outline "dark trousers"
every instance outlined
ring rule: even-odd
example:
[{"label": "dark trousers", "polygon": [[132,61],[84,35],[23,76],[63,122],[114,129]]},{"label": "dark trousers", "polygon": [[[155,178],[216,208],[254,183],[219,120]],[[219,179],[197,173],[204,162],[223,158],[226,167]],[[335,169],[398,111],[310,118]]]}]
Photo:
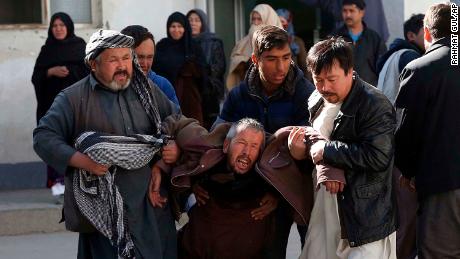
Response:
[{"label": "dark trousers", "polygon": [[[274,219],[275,223],[275,231],[274,229],[275,234],[272,242],[266,245],[264,249],[264,258],[269,259],[281,259],[286,258],[286,250],[288,242],[290,231],[293,221],[292,213],[289,207],[290,205],[284,201],[280,201],[277,209],[272,213],[275,213]],[[297,228],[299,232],[300,237],[302,246],[303,247],[308,226],[302,226],[298,225]]]},{"label": "dark trousers", "polygon": [[416,214],[418,203],[417,198],[417,194],[404,187],[399,186],[399,180],[401,173],[398,168],[394,168],[393,173],[393,190],[394,190],[397,203],[398,213],[399,226],[396,233],[397,237],[397,259],[414,259],[417,253],[416,246]]},{"label": "dark trousers", "polygon": [[117,251],[116,247],[112,246],[109,240],[99,232],[92,233],[79,233],[78,250],[77,259],[117,259],[118,257]]},{"label": "dark trousers", "polygon": [[420,200],[417,215],[417,247],[419,259],[429,259],[460,258],[460,188],[447,192],[431,195]]}]

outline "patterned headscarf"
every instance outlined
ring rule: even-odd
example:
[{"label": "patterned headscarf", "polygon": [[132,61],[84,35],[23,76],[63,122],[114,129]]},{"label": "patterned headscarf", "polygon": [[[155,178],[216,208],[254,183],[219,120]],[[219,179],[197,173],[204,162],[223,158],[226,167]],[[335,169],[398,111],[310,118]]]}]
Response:
[{"label": "patterned headscarf", "polygon": [[131,85],[138,96],[140,101],[152,123],[155,125],[158,136],[161,132],[161,119],[157,103],[150,89],[150,86],[148,80],[144,74],[138,62],[137,57],[132,49],[135,41],[133,37],[122,34],[120,32],[112,30],[106,30],[100,29],[91,36],[86,48],[86,54],[85,61],[89,66],[89,61],[94,59],[104,50],[108,48],[131,48],[133,60],[133,73]]},{"label": "patterned headscarf", "polygon": [[103,235],[108,238],[113,246],[117,248],[118,258],[134,258],[134,244],[129,232],[126,211],[123,200],[118,187],[115,183],[116,172],[118,167],[128,170],[132,170],[141,168],[147,165],[151,161],[153,157],[167,141],[166,137],[158,138],[148,135],[143,135],[119,136],[104,134],[93,132],[84,132],[77,139],[75,143],[75,148],[79,151],[87,155],[94,161],[100,164],[115,166],[113,170],[107,172],[102,176],[97,176],[90,173],[83,169],[80,169],[73,174],[73,186],[68,188],[73,188],[76,203],[80,211],[89,222]]},{"label": "patterned headscarf", "polygon": [[292,25],[292,15],[290,11],[286,9],[277,9],[276,12],[278,15],[278,16],[282,17],[288,21],[288,24],[287,31],[289,35],[290,48],[294,55],[298,55],[300,48],[298,45],[294,40],[295,35],[293,23]]},{"label": "patterned headscarf", "polygon": [[94,59],[104,50],[108,48],[131,48],[134,44],[134,40],[132,37],[122,34],[117,31],[111,30],[105,30],[101,29],[91,35],[88,44],[87,42],[85,53],[86,53],[85,62],[88,64],[90,60]]}]

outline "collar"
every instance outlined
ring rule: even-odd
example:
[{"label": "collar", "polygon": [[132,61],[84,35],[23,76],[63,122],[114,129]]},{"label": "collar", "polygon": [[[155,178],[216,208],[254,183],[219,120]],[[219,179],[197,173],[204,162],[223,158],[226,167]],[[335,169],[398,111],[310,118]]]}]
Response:
[{"label": "collar", "polygon": [[[344,25],[343,23],[342,27],[340,27],[338,31],[338,35],[341,36],[350,38],[349,34],[349,30],[345,23]],[[363,36],[366,32],[368,28],[367,24],[363,21],[362,20],[363,29],[360,36]]]},{"label": "collar", "polygon": [[354,42],[358,41],[362,34],[364,32],[362,31],[356,34],[352,34],[354,33],[350,30],[348,32],[350,37],[353,41]]},{"label": "collar", "polygon": [[96,85],[102,85],[96,78],[92,72],[90,73],[89,82],[92,90],[95,90]]},{"label": "collar", "polygon": [[425,55],[435,50],[444,46],[446,46],[450,47],[451,43],[451,41],[450,37],[443,37],[433,42],[430,47],[426,50]]},{"label": "collar", "polygon": [[102,89],[108,91],[112,92],[113,93],[117,93],[121,91],[123,91],[129,88],[131,86],[129,86],[123,90],[121,90],[115,91],[107,87],[103,84],[96,78],[92,72],[90,74],[89,80],[91,89],[94,91],[96,87],[97,86]]},{"label": "collar", "polygon": [[[265,96],[262,87],[263,87],[262,83],[260,79],[259,73],[255,64],[251,64],[246,75],[245,81],[246,81],[248,88],[250,94],[256,95],[260,97]],[[278,89],[274,92],[272,96],[279,96],[282,92],[286,92],[292,96],[295,92],[295,86],[298,80],[299,75],[296,67],[291,61],[291,64],[287,75],[284,81]]]},{"label": "collar", "polygon": [[149,78],[152,78],[156,76],[156,74],[153,70],[149,70],[148,75]]}]

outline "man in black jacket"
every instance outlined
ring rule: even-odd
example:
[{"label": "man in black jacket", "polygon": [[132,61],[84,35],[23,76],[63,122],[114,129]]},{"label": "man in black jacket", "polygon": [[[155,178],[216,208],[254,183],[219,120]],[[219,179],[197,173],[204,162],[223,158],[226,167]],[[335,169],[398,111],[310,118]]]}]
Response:
[{"label": "man in black jacket", "polygon": [[363,20],[366,6],[364,0],[344,0],[342,4],[342,16],[345,24],[332,34],[338,36],[342,36],[348,42],[352,43],[353,47],[354,67],[355,71],[359,74],[362,79],[373,86],[377,86],[378,75],[376,67],[378,58],[386,52],[386,48],[385,43],[378,34],[378,33],[367,27]]},{"label": "man in black jacket", "polygon": [[[351,47],[341,38],[332,38],[318,43],[310,49],[307,59],[307,64],[312,74],[316,90],[309,99],[310,121],[313,129],[308,129],[306,135],[301,133],[292,135],[291,155],[298,160],[309,155],[314,164],[324,165],[341,173],[342,177],[329,177],[324,181],[318,176],[317,181],[317,194],[307,234],[307,238],[301,258],[396,258],[395,211],[392,194],[391,174],[393,166],[395,115],[392,105],[382,93],[358,77],[357,73],[353,71],[353,56]],[[321,137],[310,137],[313,130],[316,134]]]},{"label": "man in black jacket", "polygon": [[395,164],[402,171],[401,183],[409,188],[414,189],[411,178],[415,176],[415,187],[417,191],[419,202],[419,208],[417,214],[417,248],[419,258],[460,258],[460,140],[459,136],[460,128],[460,118],[458,114],[460,95],[459,79],[460,73],[460,66],[451,64],[451,38],[459,34],[451,36],[451,6],[447,4],[437,4],[430,7],[425,15],[424,22],[424,32],[425,46],[427,50],[424,56],[408,64],[401,74],[401,88],[395,106],[404,110],[402,123],[396,134],[396,143]]},{"label": "man in black jacket", "polygon": [[[410,62],[422,56],[425,50],[423,37],[424,35],[423,24],[424,14],[413,14],[404,24],[404,33],[405,39],[396,38],[390,46],[390,48],[379,60],[377,66],[379,73],[379,78],[377,86],[388,98],[394,104],[400,87],[399,76],[406,65]],[[397,234],[397,258],[412,259],[416,257],[416,223],[417,195],[409,190],[398,185],[401,173],[396,167],[393,171],[393,180],[398,208],[398,216],[399,224]],[[397,109],[397,122],[400,122],[402,115],[402,111]]]}]

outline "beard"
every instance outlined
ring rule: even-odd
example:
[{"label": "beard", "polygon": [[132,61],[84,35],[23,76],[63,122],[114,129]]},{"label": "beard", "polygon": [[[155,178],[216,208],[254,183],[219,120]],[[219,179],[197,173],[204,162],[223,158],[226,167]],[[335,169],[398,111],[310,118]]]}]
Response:
[{"label": "beard", "polygon": [[251,170],[253,167],[253,162],[248,156],[244,155],[239,155],[235,160],[231,166],[230,164],[230,168],[233,173],[240,174],[244,174]]},{"label": "beard", "polygon": [[121,84],[117,82],[114,80],[109,83],[109,85],[107,85],[108,88],[114,91],[118,91],[126,89],[129,85],[130,83],[130,79],[128,79],[125,84]]},{"label": "beard", "polygon": [[328,92],[322,92],[324,93],[320,93],[322,97],[326,101],[330,103],[338,103],[339,101],[339,96],[337,94]]},{"label": "beard", "polygon": [[126,82],[124,83],[125,84],[117,82],[114,78],[107,86],[108,88],[114,91],[118,91],[126,89],[129,86],[131,78],[128,73],[127,71],[119,71],[115,73],[113,77],[114,77],[118,74],[125,74],[127,78]]}]

